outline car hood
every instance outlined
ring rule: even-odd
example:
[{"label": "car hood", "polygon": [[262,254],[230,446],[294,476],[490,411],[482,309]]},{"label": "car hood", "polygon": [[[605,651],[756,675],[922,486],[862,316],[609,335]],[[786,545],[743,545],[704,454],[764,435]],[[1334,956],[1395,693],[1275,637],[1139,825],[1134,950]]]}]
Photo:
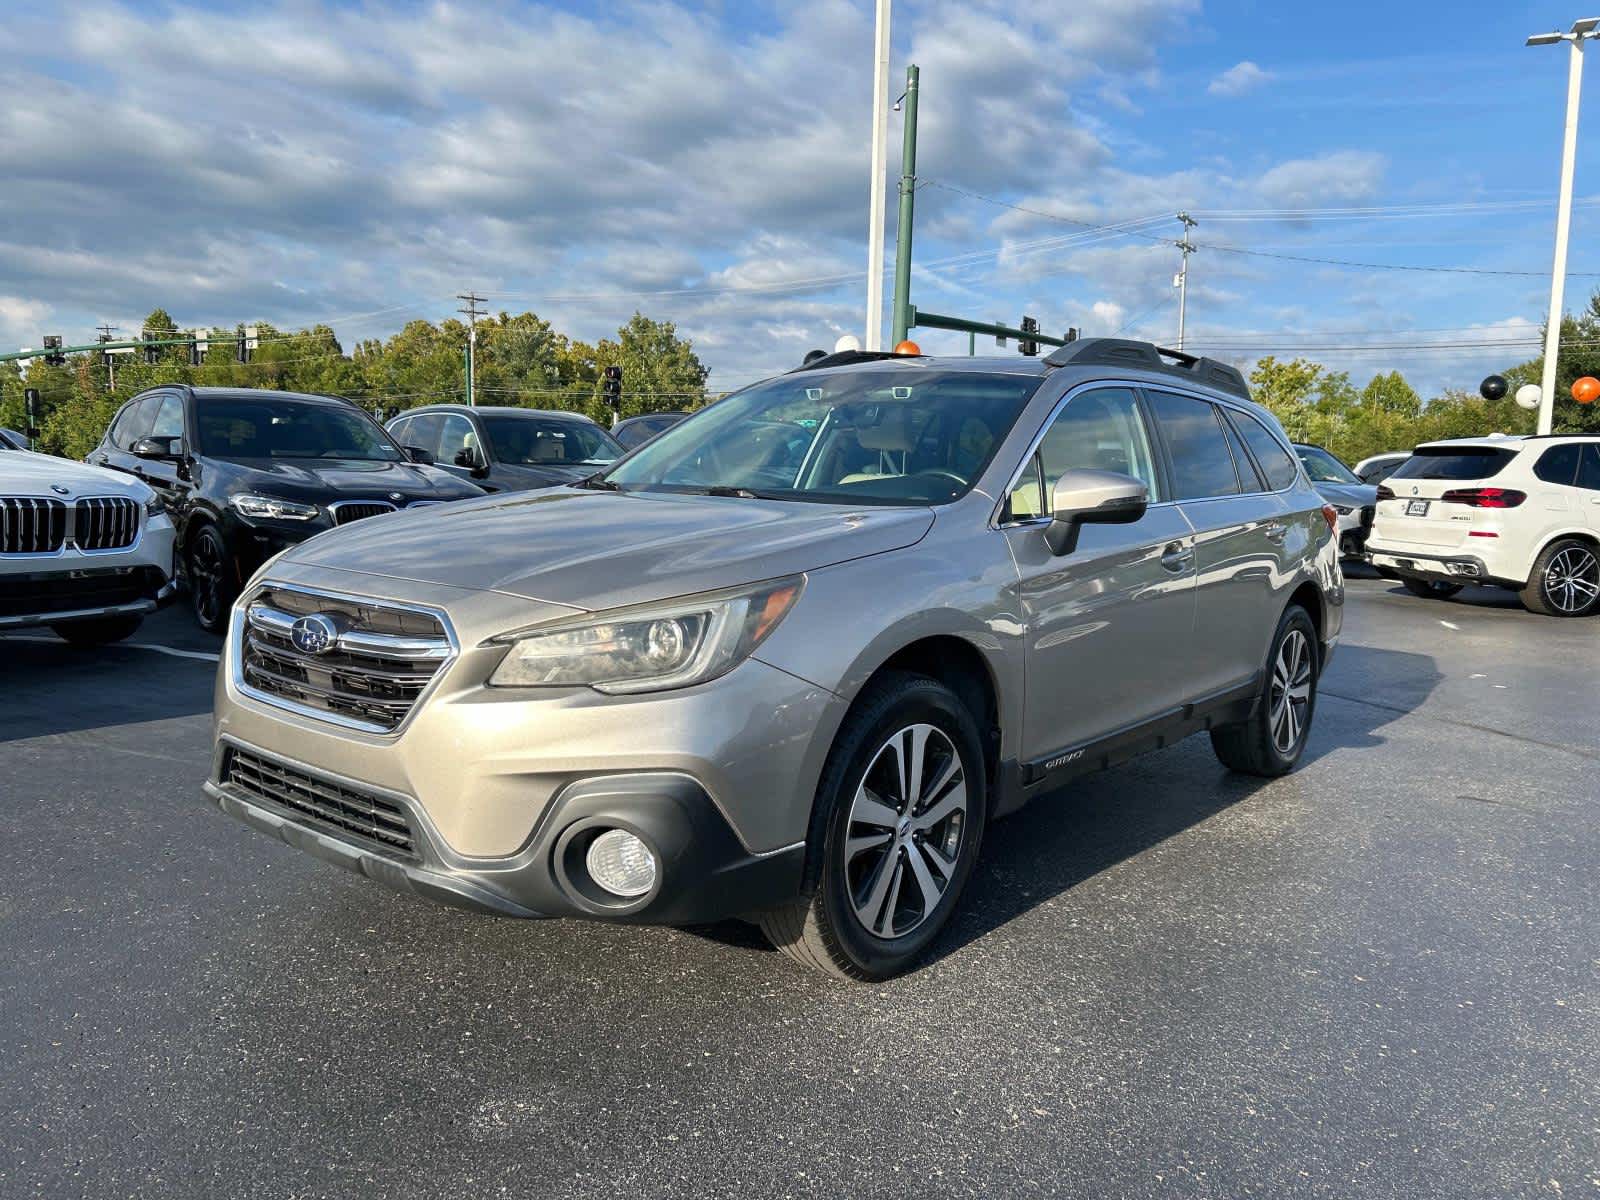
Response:
[{"label": "car hood", "polygon": [[341,527],[289,551],[284,561],[295,566],[326,568],[513,595],[592,611],[754,582],[899,549],[921,540],[934,522],[931,508],[866,508],[659,493],[621,493],[567,489],[506,495],[404,513]]},{"label": "car hood", "polygon": [[1376,485],[1355,485],[1339,483],[1315,483],[1314,487],[1326,502],[1357,508],[1376,504]]},{"label": "car hood", "polygon": [[483,490],[441,469],[414,463],[326,459],[261,459],[213,460],[216,466],[226,471],[232,488],[258,488],[281,498],[319,500],[336,493],[348,498],[391,498],[389,493],[398,493],[403,500],[428,499],[447,500],[481,495]]},{"label": "car hood", "polygon": [[0,451],[0,493],[51,496],[67,500],[82,496],[126,496],[142,501],[154,494],[150,488],[126,474],[57,457],[33,452]]}]

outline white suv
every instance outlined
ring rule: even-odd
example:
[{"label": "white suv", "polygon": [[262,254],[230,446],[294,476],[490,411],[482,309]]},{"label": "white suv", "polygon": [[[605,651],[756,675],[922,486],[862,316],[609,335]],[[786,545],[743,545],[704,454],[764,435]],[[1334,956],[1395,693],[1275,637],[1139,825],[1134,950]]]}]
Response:
[{"label": "white suv", "polygon": [[173,525],[152,487],[111,471],[42,454],[4,448],[0,453],[0,630],[45,625],[70,643],[93,646],[123,639],[135,631],[144,617],[172,597]]},{"label": "white suv", "polygon": [[1467,583],[1514,588],[1530,612],[1572,618],[1600,612],[1600,434],[1460,439],[1424,444],[1379,487],[1376,518],[1368,544],[1373,566],[1420,596],[1449,597]]}]

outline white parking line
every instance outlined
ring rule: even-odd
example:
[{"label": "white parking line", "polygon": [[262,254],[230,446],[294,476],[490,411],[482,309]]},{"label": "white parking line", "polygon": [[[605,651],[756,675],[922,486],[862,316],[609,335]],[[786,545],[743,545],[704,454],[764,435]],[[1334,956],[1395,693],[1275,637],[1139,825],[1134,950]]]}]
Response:
[{"label": "white parking line", "polygon": [[[217,663],[220,659],[220,655],[216,653],[194,651],[147,643],[123,642],[125,643],[112,643],[110,647],[131,648],[151,651],[175,657]],[[63,646],[68,644],[58,639],[49,637],[16,636],[3,639],[10,641]]]}]

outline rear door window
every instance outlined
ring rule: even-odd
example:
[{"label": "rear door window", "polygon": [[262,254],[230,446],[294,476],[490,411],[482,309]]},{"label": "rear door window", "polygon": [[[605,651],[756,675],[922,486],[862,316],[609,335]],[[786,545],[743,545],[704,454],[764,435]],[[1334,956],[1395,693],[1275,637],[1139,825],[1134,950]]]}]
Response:
[{"label": "rear door window", "polygon": [[1578,442],[1550,447],[1540,456],[1534,467],[1536,478],[1549,483],[1571,486],[1578,472],[1581,446]]},{"label": "rear door window", "polygon": [[1241,487],[1220,415],[1211,403],[1191,397],[1153,390],[1149,395],[1158,425],[1167,444],[1171,459],[1174,493],[1173,499],[1181,500],[1238,495]]},{"label": "rear door window", "polygon": [[1269,489],[1273,491],[1283,490],[1293,484],[1298,474],[1296,460],[1275,436],[1258,419],[1246,414],[1231,412],[1229,416],[1253,454],[1256,461],[1266,476]]},{"label": "rear door window", "polygon": [[1396,470],[1390,478],[1450,481],[1463,481],[1488,479],[1499,473],[1516,455],[1516,449],[1486,446],[1437,446],[1416,448],[1411,457]]},{"label": "rear door window", "polygon": [[1591,442],[1583,446],[1576,483],[1578,487],[1600,492],[1600,443]]}]

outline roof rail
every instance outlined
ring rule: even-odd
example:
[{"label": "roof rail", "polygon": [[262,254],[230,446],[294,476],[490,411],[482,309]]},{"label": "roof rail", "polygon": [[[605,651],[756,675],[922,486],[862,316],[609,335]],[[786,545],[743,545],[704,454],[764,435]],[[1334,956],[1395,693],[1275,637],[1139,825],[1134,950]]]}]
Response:
[{"label": "roof rail", "polygon": [[1150,342],[1104,337],[1079,339],[1055,350],[1043,360],[1052,367],[1091,365],[1120,366],[1168,374],[1189,382],[1201,384],[1246,399],[1251,399],[1244,376],[1236,368],[1210,358],[1159,347]]},{"label": "roof rail", "polygon": [[847,350],[824,355],[787,372],[791,373],[891,359],[914,357],[890,351]]}]

